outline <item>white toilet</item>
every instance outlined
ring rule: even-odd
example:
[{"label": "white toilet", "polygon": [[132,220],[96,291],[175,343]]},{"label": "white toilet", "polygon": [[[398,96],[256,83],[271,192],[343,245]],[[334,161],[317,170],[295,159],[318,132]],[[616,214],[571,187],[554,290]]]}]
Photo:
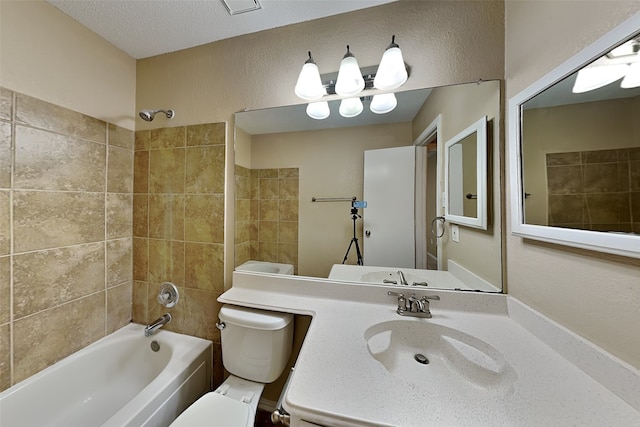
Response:
[{"label": "white toilet", "polygon": [[209,426],[232,427],[253,427],[258,403],[265,384],[275,381],[282,373],[291,353],[293,334],[293,314],[273,312],[228,305],[223,305],[219,313],[223,362],[225,368],[231,375],[215,391],[207,393],[190,406],[172,423],[169,427],[190,427]]}]

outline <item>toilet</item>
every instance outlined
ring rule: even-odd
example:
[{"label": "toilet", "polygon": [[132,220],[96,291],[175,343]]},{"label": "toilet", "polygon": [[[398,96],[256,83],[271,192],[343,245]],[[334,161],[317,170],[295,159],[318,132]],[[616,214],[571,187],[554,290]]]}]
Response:
[{"label": "toilet", "polygon": [[289,313],[272,312],[224,304],[219,313],[220,321],[217,325],[221,332],[221,341],[223,364],[225,368],[231,375],[215,391],[207,393],[189,407],[172,423],[169,427],[188,427],[211,426],[230,427],[253,427],[259,400],[265,384],[273,382],[282,374],[291,353],[293,334],[293,315]]}]

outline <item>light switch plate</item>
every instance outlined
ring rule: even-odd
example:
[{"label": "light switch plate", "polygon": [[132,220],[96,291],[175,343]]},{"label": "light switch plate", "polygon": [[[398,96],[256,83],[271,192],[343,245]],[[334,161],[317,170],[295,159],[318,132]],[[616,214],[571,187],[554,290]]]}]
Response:
[{"label": "light switch plate", "polygon": [[459,226],[455,224],[452,224],[451,227],[451,237],[454,242],[459,242]]}]

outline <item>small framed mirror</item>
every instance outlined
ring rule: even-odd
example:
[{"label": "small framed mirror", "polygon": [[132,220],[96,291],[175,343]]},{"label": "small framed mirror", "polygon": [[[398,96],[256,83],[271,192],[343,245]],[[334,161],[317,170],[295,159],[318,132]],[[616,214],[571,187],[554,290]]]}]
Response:
[{"label": "small framed mirror", "polygon": [[640,259],[640,14],[636,14],[523,91],[509,101],[509,166],[512,207],[512,234],[531,239],[631,257]]},{"label": "small framed mirror", "polygon": [[488,225],[487,212],[487,116],[484,116],[445,143],[445,181],[444,196],[445,218],[448,222],[486,230]]}]

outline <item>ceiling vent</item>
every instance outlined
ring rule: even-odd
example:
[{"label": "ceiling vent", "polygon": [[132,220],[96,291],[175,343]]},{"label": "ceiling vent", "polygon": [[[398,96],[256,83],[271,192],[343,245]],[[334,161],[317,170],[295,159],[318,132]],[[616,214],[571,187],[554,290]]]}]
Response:
[{"label": "ceiling vent", "polygon": [[256,11],[262,9],[261,5],[258,0],[221,0],[230,15],[236,15],[248,12]]}]

